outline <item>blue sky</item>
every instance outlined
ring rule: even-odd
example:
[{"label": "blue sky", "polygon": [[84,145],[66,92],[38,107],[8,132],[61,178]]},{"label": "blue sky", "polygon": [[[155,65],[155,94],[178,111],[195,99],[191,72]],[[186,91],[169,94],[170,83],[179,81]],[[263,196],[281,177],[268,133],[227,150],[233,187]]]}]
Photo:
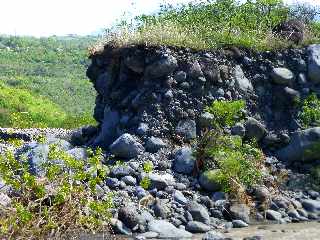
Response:
[{"label": "blue sky", "polygon": [[[149,13],[158,9],[159,4],[165,2],[173,4],[190,2],[191,0],[102,0],[1,0],[0,17],[0,34],[41,36],[73,34],[86,35],[96,31],[112,24],[124,14],[127,16],[132,16],[144,13]],[[320,0],[298,0],[300,2],[308,2],[320,5]],[[287,0],[287,2],[296,2],[297,0]]]}]

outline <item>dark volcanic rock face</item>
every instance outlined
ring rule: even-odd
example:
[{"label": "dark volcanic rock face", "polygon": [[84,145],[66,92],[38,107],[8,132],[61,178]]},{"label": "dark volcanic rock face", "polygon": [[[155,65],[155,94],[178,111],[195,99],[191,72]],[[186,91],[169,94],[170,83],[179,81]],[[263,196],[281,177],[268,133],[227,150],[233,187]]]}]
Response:
[{"label": "dark volcanic rock face", "polygon": [[[99,131],[92,145],[107,147],[116,139],[124,133],[138,135],[144,140],[151,137],[166,138],[179,143],[191,141],[199,134],[203,125],[203,109],[215,100],[232,100],[245,99],[247,104],[248,116],[252,116],[266,127],[267,132],[277,131],[290,132],[300,129],[296,120],[297,110],[295,104],[297,99],[302,99],[312,91],[319,91],[315,84],[315,80],[309,82],[307,68],[307,60],[316,57],[314,51],[310,53],[305,49],[290,49],[279,52],[271,52],[255,53],[247,51],[242,51],[241,58],[230,56],[223,50],[217,50],[213,52],[193,52],[188,49],[179,49],[160,47],[151,47],[135,46],[119,49],[106,46],[103,52],[91,56],[92,62],[87,71],[87,75],[91,79],[98,94],[94,114],[95,119],[100,123]],[[260,133],[261,138],[265,135]]]}]

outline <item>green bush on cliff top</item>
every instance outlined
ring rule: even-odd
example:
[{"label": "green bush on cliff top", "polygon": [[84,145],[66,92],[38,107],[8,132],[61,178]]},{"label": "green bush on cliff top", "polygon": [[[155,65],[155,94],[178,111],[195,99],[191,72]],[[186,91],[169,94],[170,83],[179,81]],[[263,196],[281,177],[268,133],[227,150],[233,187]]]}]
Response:
[{"label": "green bush on cliff top", "polygon": [[184,5],[177,6],[167,5],[163,5],[160,11],[154,14],[138,16],[132,24],[127,21],[123,21],[117,27],[107,30],[107,40],[121,45],[136,43],[143,43],[149,45],[167,45],[184,47],[188,47],[196,49],[208,49],[226,45],[237,45],[259,49],[270,49],[284,47],[290,45],[286,41],[279,39],[272,34],[272,28],[283,21],[294,18],[302,19],[307,23],[308,27],[305,41],[307,42],[319,40],[319,25],[315,21],[317,12],[313,7],[290,6],[286,6],[282,0],[257,0],[253,1],[221,0],[209,0],[205,2],[197,1]]}]

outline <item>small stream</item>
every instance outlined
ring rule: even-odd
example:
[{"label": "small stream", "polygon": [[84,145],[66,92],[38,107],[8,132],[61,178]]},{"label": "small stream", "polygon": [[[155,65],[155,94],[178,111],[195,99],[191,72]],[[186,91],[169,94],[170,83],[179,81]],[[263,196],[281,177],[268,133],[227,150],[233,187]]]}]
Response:
[{"label": "small stream", "polygon": [[[320,240],[320,222],[307,222],[303,223],[277,224],[262,224],[252,225],[248,227],[244,228],[233,228],[227,232],[223,232],[226,238],[230,238],[234,240],[242,240],[247,237],[260,236],[262,240]],[[79,238],[74,239],[93,240],[124,240],[135,239],[131,235],[130,237],[122,235],[110,236],[102,235],[99,234],[95,235],[83,235]],[[202,240],[203,234],[194,234],[192,240]],[[177,240],[182,240],[180,239],[174,239]]]}]

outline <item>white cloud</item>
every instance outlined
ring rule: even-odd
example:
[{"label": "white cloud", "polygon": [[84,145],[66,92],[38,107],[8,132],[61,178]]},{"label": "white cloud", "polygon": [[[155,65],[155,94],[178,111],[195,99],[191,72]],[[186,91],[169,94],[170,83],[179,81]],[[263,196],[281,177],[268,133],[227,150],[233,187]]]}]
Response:
[{"label": "white cloud", "polygon": [[[126,12],[135,15],[153,11],[164,1],[160,0],[1,0],[0,17],[0,34],[7,34],[30,35],[38,36],[59,35],[63,35],[71,33],[84,35],[108,26],[121,16]],[[167,3],[184,3],[189,2],[192,0],[166,0]],[[305,0],[314,4],[320,4],[320,0]]]}]

